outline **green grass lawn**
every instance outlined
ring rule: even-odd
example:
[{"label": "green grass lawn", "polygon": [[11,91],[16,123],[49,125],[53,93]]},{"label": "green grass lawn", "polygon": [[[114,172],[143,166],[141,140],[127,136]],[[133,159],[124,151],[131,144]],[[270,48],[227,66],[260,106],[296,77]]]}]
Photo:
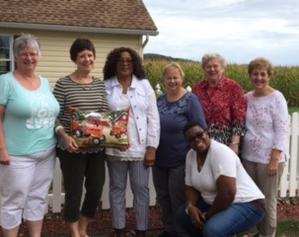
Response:
[{"label": "green grass lawn", "polygon": [[[276,237],[299,237],[299,221],[286,221],[278,223],[278,227]],[[152,231],[146,236],[148,237],[157,237],[161,231]]]},{"label": "green grass lawn", "polygon": [[[299,220],[297,221],[286,221],[280,222],[278,223],[278,227],[276,237],[299,237]],[[157,237],[161,232],[161,230],[156,230],[154,231],[150,231],[148,232],[147,237]],[[101,235],[99,236],[91,236],[94,237],[102,237],[106,236],[107,237],[107,235]],[[245,234],[244,236],[246,236]]]},{"label": "green grass lawn", "polygon": [[[299,237],[299,220],[297,221],[286,221],[280,222],[278,223],[278,227],[276,237]],[[148,233],[147,237],[157,237],[161,231],[152,231]]]},{"label": "green grass lawn", "polygon": [[[297,221],[286,221],[280,222],[278,223],[278,227],[276,237],[299,237],[299,220]],[[157,237],[161,232],[161,230],[153,230],[148,232],[147,237]],[[110,236],[106,233],[101,234],[91,235],[89,236],[91,237],[105,237]],[[68,235],[62,234],[58,235],[52,236],[50,237],[68,237]],[[245,236],[251,236],[249,235],[242,235]],[[49,237],[51,236],[46,236]],[[243,236],[238,236],[241,237]]]},{"label": "green grass lawn", "polygon": [[277,237],[298,237],[299,235],[299,221],[286,221],[278,223],[278,226]]},{"label": "green grass lawn", "polygon": [[288,110],[289,110],[289,114],[291,114],[295,112],[299,112],[299,107],[289,107]]}]

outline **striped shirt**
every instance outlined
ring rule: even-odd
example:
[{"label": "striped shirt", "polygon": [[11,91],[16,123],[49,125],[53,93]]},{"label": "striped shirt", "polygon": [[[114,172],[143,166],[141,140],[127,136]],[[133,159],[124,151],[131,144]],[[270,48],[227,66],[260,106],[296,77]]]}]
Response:
[{"label": "striped shirt", "polygon": [[65,77],[60,79],[56,83],[53,93],[60,105],[60,112],[57,121],[56,126],[60,125],[64,127],[66,133],[70,135],[71,120],[71,116],[69,110],[70,107],[86,112],[100,112],[109,111],[106,98],[105,86],[103,81],[94,77],[92,83],[88,84],[80,84],[75,82],[68,76]]}]

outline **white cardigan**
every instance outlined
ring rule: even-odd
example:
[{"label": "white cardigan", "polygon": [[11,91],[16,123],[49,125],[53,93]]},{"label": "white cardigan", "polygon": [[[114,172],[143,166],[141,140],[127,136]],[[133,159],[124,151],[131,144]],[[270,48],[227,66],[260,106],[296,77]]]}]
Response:
[{"label": "white cardigan", "polygon": [[[149,146],[157,148],[159,144],[160,134],[160,121],[157,106],[155,93],[147,79],[138,80],[134,75],[132,81],[127,93],[131,108],[138,135],[139,145],[145,149],[148,145]],[[114,77],[105,81],[108,105],[110,110],[114,111],[119,110],[119,102],[122,95],[122,87],[118,81],[116,77]]]}]

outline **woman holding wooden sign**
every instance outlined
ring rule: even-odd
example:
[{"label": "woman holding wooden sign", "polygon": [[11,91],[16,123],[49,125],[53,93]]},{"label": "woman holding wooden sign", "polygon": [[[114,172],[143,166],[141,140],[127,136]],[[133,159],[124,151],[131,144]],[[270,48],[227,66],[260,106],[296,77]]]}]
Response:
[{"label": "woman holding wooden sign", "polygon": [[[54,89],[54,93],[60,105],[60,111],[55,132],[59,135],[60,141],[58,145],[57,154],[59,158],[64,181],[65,195],[64,218],[69,225],[70,231],[72,237],[87,237],[87,227],[95,215],[102,192],[105,176],[104,153],[102,148],[96,146],[81,148],[76,141],[71,135],[71,119],[72,117],[70,108],[85,112],[102,112],[108,110],[104,85],[103,81],[96,78],[91,75],[96,55],[94,46],[89,39],[83,39],[79,38],[74,41],[70,49],[70,55],[71,59],[76,65],[76,70],[69,75],[58,80]],[[84,178],[85,184],[86,192],[81,210],[80,209]]]}]

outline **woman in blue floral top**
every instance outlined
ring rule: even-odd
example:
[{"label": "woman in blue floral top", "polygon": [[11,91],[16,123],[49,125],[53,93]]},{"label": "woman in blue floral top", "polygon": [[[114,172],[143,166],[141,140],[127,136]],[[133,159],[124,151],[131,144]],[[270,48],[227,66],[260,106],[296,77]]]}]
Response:
[{"label": "woman in blue floral top", "polygon": [[162,209],[163,215],[164,232],[159,235],[161,237],[173,236],[177,234],[180,236],[188,236],[178,226],[175,222],[175,215],[178,207],[184,203],[184,171],[186,154],[190,148],[183,135],[183,129],[186,124],[191,121],[196,121],[200,123],[203,128],[207,128],[204,113],[197,97],[183,87],[183,83],[184,73],[179,64],[175,63],[170,63],[165,68],[163,74],[166,93],[158,98],[158,106],[160,117],[161,129],[160,144],[157,150],[157,157],[153,172],[154,183],[157,195],[157,199]]}]

